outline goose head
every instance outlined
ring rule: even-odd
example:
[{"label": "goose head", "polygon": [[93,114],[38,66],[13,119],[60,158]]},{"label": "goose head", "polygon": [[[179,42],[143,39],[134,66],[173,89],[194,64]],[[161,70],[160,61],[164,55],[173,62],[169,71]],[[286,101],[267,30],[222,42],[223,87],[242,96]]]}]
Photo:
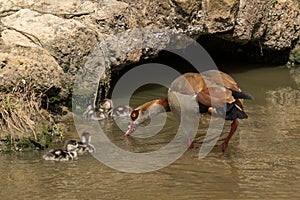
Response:
[{"label": "goose head", "polygon": [[161,98],[163,99],[159,99],[153,100],[142,105],[133,110],[130,115],[130,122],[129,127],[126,133],[125,132],[125,136],[128,136],[134,132],[138,126],[145,124],[147,124],[151,119],[151,117],[155,116],[160,113],[168,111],[170,111],[167,98]]}]

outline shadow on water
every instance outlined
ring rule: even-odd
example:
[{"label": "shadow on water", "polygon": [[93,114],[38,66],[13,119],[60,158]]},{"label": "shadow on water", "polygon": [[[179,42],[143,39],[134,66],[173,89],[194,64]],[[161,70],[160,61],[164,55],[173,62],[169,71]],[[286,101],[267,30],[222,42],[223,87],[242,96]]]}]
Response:
[{"label": "shadow on water", "polygon": [[[299,87],[291,77],[290,71],[282,67],[274,68],[249,68],[245,71],[233,70],[229,72],[237,81],[242,89],[252,94],[256,99],[245,102],[245,109],[249,116],[248,120],[242,120],[226,154],[222,155],[219,148],[220,140],[209,155],[203,159],[198,159],[199,148],[208,125],[208,120],[201,122],[198,135],[195,140],[195,148],[188,150],[175,162],[167,167],[157,171],[141,174],[122,173],[106,166],[90,155],[85,155],[74,161],[61,163],[44,161],[40,158],[44,152],[22,153],[0,155],[0,199],[154,199],[285,199],[299,199],[300,175],[300,151],[299,147],[300,137]],[[126,140],[121,130],[110,120],[101,121],[101,126],[106,132],[110,140],[120,147],[133,152],[143,152],[155,150],[167,144],[173,136],[177,122],[170,113],[168,123],[165,128],[166,135],[162,134],[155,137]],[[136,98],[132,99],[134,106],[153,98],[160,97],[166,90],[162,88],[147,88],[136,92]],[[222,139],[226,135],[231,123],[226,123],[223,132]],[[235,68],[243,68],[243,66],[235,66]]]}]

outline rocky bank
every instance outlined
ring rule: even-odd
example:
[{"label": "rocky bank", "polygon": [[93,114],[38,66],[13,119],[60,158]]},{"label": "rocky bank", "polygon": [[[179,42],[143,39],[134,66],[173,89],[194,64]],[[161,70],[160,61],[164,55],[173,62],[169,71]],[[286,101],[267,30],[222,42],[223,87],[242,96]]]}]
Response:
[{"label": "rocky bank", "polygon": [[[299,2],[295,0],[257,0],[253,1],[239,0],[225,0],[221,1],[205,0],[100,0],[70,0],[66,1],[52,0],[14,0],[8,1],[0,0],[0,135],[4,143],[11,143],[13,138],[27,138],[45,146],[48,140],[41,136],[47,132],[49,127],[54,126],[55,122],[51,113],[53,109],[57,111],[57,105],[70,106],[70,101],[75,75],[79,73],[86,74],[81,82],[81,92],[85,90],[85,82],[91,81],[97,83],[94,89],[103,95],[109,87],[113,74],[123,68],[144,59],[157,56],[160,51],[169,45],[171,35],[180,33],[202,42],[213,52],[219,50],[219,43],[209,42],[217,40],[225,44],[230,43],[230,49],[227,45],[223,50],[227,53],[234,54],[243,54],[248,58],[258,62],[270,62],[300,64],[300,43],[298,42],[300,25]],[[18,116],[25,115],[24,119],[18,120],[7,119],[14,115]],[[85,94],[90,97],[94,94]],[[99,80],[99,72],[102,76]]]}]

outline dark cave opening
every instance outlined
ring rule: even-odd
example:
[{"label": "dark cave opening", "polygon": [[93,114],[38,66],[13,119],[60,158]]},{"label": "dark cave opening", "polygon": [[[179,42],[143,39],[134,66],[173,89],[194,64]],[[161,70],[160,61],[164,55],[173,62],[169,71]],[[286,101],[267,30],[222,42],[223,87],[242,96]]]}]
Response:
[{"label": "dark cave opening", "polygon": [[[197,41],[207,52],[219,70],[226,72],[235,71],[244,71],[252,68],[267,67],[273,67],[286,64],[288,60],[290,51],[289,50],[279,51],[274,51],[263,49],[260,47],[258,42],[256,43],[241,44],[228,41],[218,37],[208,36],[200,36]],[[212,68],[205,65],[205,61],[199,66],[195,66],[189,62],[187,58],[197,56],[197,52],[194,52],[193,44],[183,49],[176,50],[173,52],[163,50],[159,52],[157,56],[153,58],[143,59],[136,63],[135,64],[119,67],[112,71],[112,78],[110,91],[113,91],[114,86],[123,75],[130,70],[143,64],[156,63],[162,64],[170,67],[176,70],[182,74],[188,72],[201,72]],[[158,74],[158,76],[165,76],[162,74]],[[107,95],[111,97],[111,92]]]},{"label": "dark cave opening", "polygon": [[260,64],[266,66],[273,66],[284,65],[288,62],[290,51],[290,49],[280,50],[272,50],[264,48],[260,45],[259,41],[246,43],[247,44],[242,44],[235,42],[228,41],[219,37],[213,36],[200,36],[196,41],[203,46],[211,56],[219,67],[224,64],[236,63],[247,64]]}]

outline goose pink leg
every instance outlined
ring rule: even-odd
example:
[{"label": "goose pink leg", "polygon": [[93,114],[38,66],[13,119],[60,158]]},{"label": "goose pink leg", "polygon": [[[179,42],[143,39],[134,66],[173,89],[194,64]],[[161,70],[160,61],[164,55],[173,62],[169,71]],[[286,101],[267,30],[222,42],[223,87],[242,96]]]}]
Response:
[{"label": "goose pink leg", "polygon": [[239,124],[239,121],[236,119],[235,118],[231,124],[231,128],[229,133],[227,137],[223,143],[221,145],[221,149],[223,153],[224,153],[228,146],[228,144],[230,140],[235,132]]},{"label": "goose pink leg", "polygon": [[192,149],[194,147],[193,142],[194,141],[190,138],[188,138],[187,141],[189,149]]}]

